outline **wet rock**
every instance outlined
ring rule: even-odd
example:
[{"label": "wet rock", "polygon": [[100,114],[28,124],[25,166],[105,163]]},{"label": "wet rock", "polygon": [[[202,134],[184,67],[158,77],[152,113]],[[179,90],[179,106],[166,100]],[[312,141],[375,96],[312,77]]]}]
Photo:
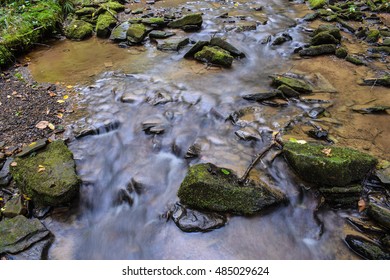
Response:
[{"label": "wet rock", "polygon": [[68,39],[77,40],[82,40],[91,37],[93,32],[93,28],[92,24],[89,23],[81,20],[73,20],[65,29],[65,34]]},{"label": "wet rock", "polygon": [[227,220],[225,216],[221,214],[208,212],[203,212],[185,207],[177,203],[174,208],[172,215],[172,219],[175,223],[182,231],[187,232],[206,232],[222,227],[226,224]]},{"label": "wet rock", "polygon": [[273,91],[269,92],[261,93],[247,94],[243,96],[242,97],[247,100],[260,102],[261,101],[276,97],[280,95],[280,92],[278,91]]},{"label": "wet rock", "polygon": [[218,47],[214,47],[204,46],[202,50],[196,53],[194,57],[195,59],[203,62],[215,64],[220,65],[224,67],[231,67],[233,61],[233,57],[230,54],[230,53]]},{"label": "wet rock", "polygon": [[280,36],[276,37],[272,43],[272,45],[280,45],[288,41],[292,41],[292,37],[288,34],[284,33]]},{"label": "wet rock", "polygon": [[313,9],[318,9],[323,7],[327,4],[326,0],[309,0],[310,7]]},{"label": "wet rock", "polygon": [[122,103],[133,103],[140,102],[145,99],[141,96],[134,93],[126,93],[122,95],[120,99]]},{"label": "wet rock", "polygon": [[128,28],[127,33],[127,39],[129,43],[134,44],[138,44],[142,42],[145,38],[148,32],[145,26],[145,25],[137,23],[138,24],[133,24]]},{"label": "wet rock", "polygon": [[262,140],[262,138],[259,132],[255,128],[248,126],[247,126],[235,132],[236,135],[241,139],[246,141],[255,140]]},{"label": "wet rock", "polygon": [[374,260],[389,260],[390,258],[390,254],[382,250],[382,248],[373,242],[361,236],[347,235],[345,239],[346,242],[349,247],[352,250],[360,256],[365,259]]},{"label": "wet rock", "polygon": [[186,15],[179,19],[173,21],[168,24],[168,27],[173,28],[185,28],[185,26],[196,26],[198,30],[199,29],[200,29],[203,22],[202,15],[199,13],[195,13],[197,14],[190,14]]},{"label": "wet rock", "polygon": [[307,114],[310,118],[315,119],[319,118],[325,114],[326,110],[325,108],[321,107],[316,107],[312,109],[307,113],[309,114]]},{"label": "wet rock", "polygon": [[356,105],[351,108],[351,109],[356,112],[363,114],[370,114],[387,113],[387,110],[390,110],[390,106],[383,106],[377,105],[379,106],[367,105]]},{"label": "wet rock", "polygon": [[50,247],[54,240],[54,236],[50,235],[47,235],[49,236],[35,243],[31,246],[25,250],[16,254],[8,254],[8,256],[12,256],[12,260],[44,260],[48,259],[48,251]]},{"label": "wet rock", "polygon": [[315,139],[322,140],[330,141],[328,137],[329,135],[328,131],[321,129],[316,129],[318,128],[310,130],[306,133],[311,137]]},{"label": "wet rock", "polygon": [[340,47],[336,49],[335,55],[339,58],[346,58],[348,54],[348,49],[344,47]]},{"label": "wet rock", "polygon": [[101,38],[105,38],[109,37],[112,29],[116,25],[117,21],[116,20],[110,13],[106,12],[107,13],[100,14],[97,20],[96,26],[95,31],[96,29],[96,36]]},{"label": "wet rock", "polygon": [[201,145],[198,143],[193,143],[188,149],[184,157],[187,158],[195,158],[199,156],[201,152]]},{"label": "wet rock", "polygon": [[175,35],[177,33],[164,31],[156,30],[154,30],[149,33],[149,38],[154,39],[165,39]]},{"label": "wet rock", "polygon": [[208,46],[210,44],[209,41],[197,41],[191,48],[184,56],[184,58],[190,58],[194,57],[195,54],[203,49],[204,46]]},{"label": "wet rock", "polygon": [[370,217],[380,225],[385,228],[389,230],[390,230],[390,209],[372,202],[370,202],[368,206],[367,212]]},{"label": "wet rock", "polygon": [[335,187],[348,185],[353,182],[360,182],[376,164],[377,160],[373,157],[367,154],[348,148],[331,146],[327,146],[316,144],[302,144],[290,142],[286,142],[283,149],[283,153],[287,161],[290,165],[298,174],[303,179],[309,182],[317,184],[321,186],[330,186]]},{"label": "wet rock", "polygon": [[[257,28],[257,23],[252,21],[242,21],[237,23],[236,22],[236,27],[235,32],[242,32],[255,31]],[[265,24],[264,22],[263,24]]]},{"label": "wet rock", "polygon": [[141,20],[141,23],[148,25],[156,26],[161,27],[163,27],[167,25],[167,21],[162,17],[152,17],[150,18],[145,18]]},{"label": "wet rock", "polygon": [[286,200],[286,196],[278,190],[272,188],[260,181],[258,182],[251,181],[247,184],[243,185],[239,184],[238,179],[232,170],[220,168],[210,163],[196,164],[190,168],[179,189],[178,196],[183,203],[192,207],[211,211],[226,212],[231,212],[237,214],[249,215],[257,213],[269,206],[278,204]]},{"label": "wet rock", "polygon": [[315,12],[314,13],[310,13],[306,14],[303,18],[304,21],[313,21],[318,18],[319,14],[320,13]]},{"label": "wet rock", "polygon": [[302,56],[317,56],[327,54],[334,54],[336,50],[336,45],[330,44],[325,44],[323,45],[315,46],[311,46],[302,50],[299,51],[299,55]]},{"label": "wet rock", "polygon": [[115,41],[125,41],[127,37],[127,31],[130,26],[130,24],[129,22],[125,22],[121,24],[113,29],[112,31],[109,39]]},{"label": "wet rock", "polygon": [[255,122],[261,122],[263,118],[263,112],[261,107],[253,106],[249,106],[240,109],[230,114],[229,118],[232,122],[235,125],[242,126],[240,127],[245,127],[249,124]]},{"label": "wet rock", "polygon": [[122,188],[124,189],[120,189],[117,194],[116,197],[113,202],[113,205],[116,206],[124,204],[126,204],[130,206],[132,206],[134,201],[132,193],[132,189],[126,188]]},{"label": "wet rock", "polygon": [[134,10],[131,12],[131,13],[135,15],[140,14],[144,13],[143,12],[143,8],[138,8]]},{"label": "wet rock", "polygon": [[79,9],[75,11],[75,14],[78,16],[91,15],[96,12],[96,9],[93,7],[85,7],[80,9]]},{"label": "wet rock", "polygon": [[338,44],[341,42],[337,39],[327,31],[323,31],[315,35],[311,40],[311,44],[314,45],[333,44]]},{"label": "wet rock", "polygon": [[119,3],[116,1],[109,1],[100,5],[100,6],[106,10],[114,11],[117,12],[121,12],[125,10],[125,6],[124,5]]},{"label": "wet rock", "polygon": [[31,198],[37,205],[48,206],[57,206],[71,201],[78,193],[80,181],[75,171],[75,165],[72,154],[63,141],[56,141],[49,144],[45,149],[40,151],[35,157],[18,158],[14,161],[18,164],[10,169],[16,183],[25,195]]},{"label": "wet rock", "polygon": [[348,222],[349,222],[363,233],[367,233],[382,234],[386,232],[381,228],[375,225],[370,221],[352,217],[347,217]]},{"label": "wet rock", "polygon": [[124,11],[125,14],[129,14],[133,11],[129,8],[126,8]]},{"label": "wet rock", "polygon": [[9,157],[5,162],[2,167],[0,171],[0,187],[3,188],[7,187],[12,179],[12,176],[10,172],[10,165],[14,160],[13,158]]},{"label": "wet rock", "polygon": [[13,197],[8,201],[6,203],[4,207],[4,211],[2,211],[3,216],[8,218],[12,218],[17,216],[20,215],[25,215],[27,214],[27,210],[22,200],[22,198],[20,195],[16,195],[18,196]]},{"label": "wet rock", "polygon": [[365,62],[364,62],[359,58],[356,56],[352,55],[348,55],[345,57],[346,61],[347,61],[353,64],[358,65],[365,65]]},{"label": "wet rock", "polygon": [[376,175],[380,181],[384,184],[390,185],[390,166],[385,168],[377,170],[376,171]]},{"label": "wet rock", "polygon": [[378,40],[380,36],[380,31],[375,29],[376,30],[369,30],[367,34],[367,36],[365,40],[369,43],[376,43]]},{"label": "wet rock", "polygon": [[187,38],[171,38],[173,39],[159,40],[157,42],[157,49],[163,51],[177,51],[188,44],[189,43],[189,39]]},{"label": "wet rock", "polygon": [[245,54],[229,43],[225,40],[219,37],[213,37],[210,41],[210,45],[215,46],[216,46],[227,51],[234,57],[238,57],[242,58],[245,57]]},{"label": "wet rock", "polygon": [[380,46],[378,47],[373,47],[368,49],[370,52],[375,53],[379,53],[390,54],[390,47],[386,46]]},{"label": "wet rock", "polygon": [[164,91],[158,91],[153,93],[153,95],[146,98],[146,102],[154,106],[161,104],[163,104],[174,101],[170,94]]},{"label": "wet rock", "polygon": [[142,130],[146,132],[144,133],[151,134],[160,134],[164,133],[166,125],[166,123],[163,117],[159,116],[151,116],[146,120],[142,122]]},{"label": "wet rock", "polygon": [[269,77],[273,78],[272,79],[271,85],[277,87],[284,85],[289,87],[300,93],[307,94],[305,93],[310,93],[313,91],[311,86],[305,81],[300,79],[290,77],[279,75],[274,75]]},{"label": "wet rock", "polygon": [[289,97],[299,97],[300,93],[292,88],[284,84],[280,86],[276,89],[279,91],[284,95],[282,96]]},{"label": "wet rock", "polygon": [[22,157],[26,156],[43,148],[47,145],[47,139],[40,139],[35,142],[33,142],[30,144],[24,147],[21,152],[16,155],[16,157]]},{"label": "wet rock", "polygon": [[314,31],[313,36],[315,36],[319,34],[319,33],[326,32],[334,37],[336,40],[341,41],[342,37],[340,31],[341,30],[334,25],[330,24],[324,24],[322,25],[321,25]]},{"label": "wet rock", "polygon": [[5,253],[17,253],[24,250],[28,248],[33,244],[41,240],[49,235],[49,232],[42,224],[38,219],[28,219],[25,217],[20,215],[11,219],[7,219],[0,222],[0,254]]},{"label": "wet rock", "polygon": [[363,80],[363,84],[366,85],[372,86],[376,85],[387,86],[385,87],[390,87],[390,75],[386,75],[381,77],[375,78],[368,78]]},{"label": "wet rock", "polygon": [[341,187],[320,187],[319,190],[325,199],[326,203],[334,207],[348,208],[349,207],[355,208],[361,196],[363,189],[362,185],[357,184],[349,185]]},{"label": "wet rock", "polygon": [[115,130],[120,126],[120,122],[116,120],[107,120],[103,122],[95,124],[96,125],[90,125],[83,123],[79,126],[73,129],[73,131],[75,138],[79,139],[84,137],[93,135],[97,135],[110,132],[110,131]]}]

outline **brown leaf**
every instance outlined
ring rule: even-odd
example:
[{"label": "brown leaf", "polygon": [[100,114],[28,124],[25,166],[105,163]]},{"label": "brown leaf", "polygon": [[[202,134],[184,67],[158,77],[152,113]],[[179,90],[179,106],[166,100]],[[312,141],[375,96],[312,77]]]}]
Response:
[{"label": "brown leaf", "polygon": [[12,162],[10,165],[10,166],[15,167],[17,166],[17,162]]},{"label": "brown leaf", "polygon": [[361,212],[365,210],[367,206],[365,201],[362,199],[361,198],[358,202],[358,211]]},{"label": "brown leaf", "polygon": [[38,173],[40,173],[44,171],[45,171],[45,167],[43,165],[39,165],[38,168]]},{"label": "brown leaf", "polygon": [[49,123],[48,121],[40,121],[35,127],[39,129],[44,129],[48,127]]},{"label": "brown leaf", "polygon": [[320,151],[324,154],[326,154],[324,155],[328,157],[332,156],[331,151],[332,153],[332,149],[330,148],[325,148]]},{"label": "brown leaf", "polygon": [[49,92],[50,97],[54,97],[58,95],[54,92],[50,91]]}]

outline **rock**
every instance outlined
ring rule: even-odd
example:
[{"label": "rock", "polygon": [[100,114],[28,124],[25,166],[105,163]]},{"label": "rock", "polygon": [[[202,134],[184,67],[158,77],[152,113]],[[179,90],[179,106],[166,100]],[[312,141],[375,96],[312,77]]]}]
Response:
[{"label": "rock", "polygon": [[129,43],[134,44],[138,44],[142,42],[145,38],[148,32],[144,24],[133,24],[128,28],[127,33],[127,39]]},{"label": "rock", "polygon": [[336,49],[335,55],[339,58],[346,58],[348,54],[348,49],[344,47],[340,47]]},{"label": "rock", "polygon": [[203,212],[187,208],[177,203],[174,208],[172,215],[172,219],[175,223],[182,231],[187,232],[206,232],[222,227],[226,224],[227,220],[225,216],[221,214],[214,213],[208,212]]},{"label": "rock", "polygon": [[326,0],[309,0],[310,7],[313,9],[317,9],[321,8],[327,4]]},{"label": "rock", "polygon": [[350,249],[356,253],[360,256],[365,259],[374,260],[389,260],[390,258],[390,254],[383,251],[382,248],[373,242],[361,236],[347,235],[345,239],[346,242]]},{"label": "rock", "polygon": [[116,12],[120,12],[125,10],[125,6],[115,1],[111,1],[101,4],[101,7],[105,9],[106,10],[114,11]]},{"label": "rock", "polygon": [[385,168],[377,170],[376,171],[376,175],[380,181],[384,184],[390,185],[390,166]]},{"label": "rock", "polygon": [[125,14],[129,14],[133,11],[129,8],[126,8],[124,11]]},{"label": "rock", "polygon": [[319,34],[319,33],[326,32],[334,37],[336,40],[341,41],[342,37],[340,31],[340,29],[335,26],[331,24],[322,24],[314,31],[313,36],[315,36]]},{"label": "rock", "polygon": [[284,33],[280,36],[276,37],[272,43],[272,45],[280,45],[288,41],[292,41],[292,37],[288,34],[286,33]]},{"label": "rock", "polygon": [[12,260],[45,260],[49,259],[47,254],[50,247],[54,240],[54,236],[49,235],[49,236],[35,243],[31,246],[25,250],[16,254],[12,254]]},{"label": "rock", "polygon": [[341,42],[337,39],[327,31],[323,31],[315,35],[311,40],[311,44],[314,45],[333,44],[338,44]]},{"label": "rock", "polygon": [[302,144],[290,142],[286,142],[283,149],[283,154],[290,165],[298,174],[303,180],[322,186],[330,186],[335,187],[348,185],[348,184],[361,181],[376,164],[377,160],[373,157],[367,154],[348,148],[331,146],[327,146],[315,144]]},{"label": "rock", "polygon": [[75,171],[75,165],[72,154],[63,141],[56,141],[49,144],[45,149],[40,151],[35,157],[17,158],[16,161],[17,165],[11,168],[11,172],[17,185],[19,186],[23,193],[32,199],[37,205],[48,206],[57,206],[69,202],[78,194],[80,181]]},{"label": "rock", "polygon": [[260,93],[248,94],[244,95],[241,97],[247,100],[255,101],[259,102],[265,100],[276,97],[280,95],[280,92],[278,91],[273,91],[269,92]]},{"label": "rock", "polygon": [[307,114],[310,118],[315,119],[319,118],[325,114],[326,113],[326,109],[322,107],[316,107],[312,109],[311,109]]},{"label": "rock", "polygon": [[210,44],[209,41],[197,41],[191,48],[184,56],[184,58],[190,58],[194,57],[195,53],[196,53],[202,50],[204,46],[208,46]]},{"label": "rock", "polygon": [[290,77],[279,75],[274,75],[270,76],[272,79],[271,85],[277,87],[281,87],[279,86],[283,85],[287,86],[300,93],[305,94],[310,93],[313,91],[311,86],[305,81],[300,79]]},{"label": "rock", "polygon": [[4,207],[4,211],[2,211],[3,216],[8,218],[12,218],[17,216],[20,215],[25,215],[27,214],[27,210],[22,201],[22,197],[20,195],[16,195],[18,196],[13,197],[8,201],[6,203]]},{"label": "rock", "polygon": [[12,179],[12,176],[10,172],[10,165],[14,160],[13,158],[9,157],[5,162],[0,171],[0,188],[4,188],[7,187]]},{"label": "rock", "polygon": [[210,163],[204,163],[191,166],[178,191],[178,196],[181,202],[192,207],[205,210],[223,212],[231,212],[237,214],[249,215],[257,213],[269,206],[278,204],[286,200],[286,196],[280,191],[272,188],[260,181],[258,182],[251,181],[247,184],[243,185],[239,184],[237,176],[230,170],[218,167]]},{"label": "rock", "polygon": [[276,89],[279,91],[286,97],[299,97],[300,93],[292,88],[284,84],[280,86]]},{"label": "rock", "polygon": [[363,187],[359,184],[355,184],[353,185],[349,185],[341,187],[320,187],[319,190],[325,199],[326,203],[334,207],[348,208],[349,207],[356,208],[358,202],[361,196],[362,190],[363,192]]},{"label": "rock", "polygon": [[142,122],[142,130],[146,132],[144,133],[151,134],[160,134],[164,133],[166,125],[166,123],[163,117],[161,116],[151,116],[146,120]]},{"label": "rock", "polygon": [[127,31],[130,26],[130,24],[129,22],[125,22],[121,24],[113,29],[109,38],[110,40],[117,41],[125,41],[127,38]]},{"label": "rock", "polygon": [[367,212],[370,217],[380,225],[388,230],[390,230],[390,209],[383,206],[381,206],[373,202],[370,202],[368,206]]},{"label": "rock", "polygon": [[387,110],[390,110],[390,106],[383,106],[377,105],[379,106],[371,105],[356,105],[351,108],[351,109],[356,112],[363,114],[370,114],[387,113]]},{"label": "rock", "polygon": [[138,14],[142,14],[143,12],[143,8],[138,8],[134,10],[131,12],[131,13],[135,15]]},{"label": "rock", "polygon": [[50,234],[49,232],[42,224],[38,219],[28,219],[25,217],[20,215],[11,219],[7,219],[0,222],[0,254],[5,253],[17,253],[24,250],[28,248],[33,244],[41,240]]},{"label": "rock", "polygon": [[122,103],[132,103],[139,102],[145,99],[141,96],[133,93],[126,93],[122,95],[120,99]]},{"label": "rock", "polygon": [[111,29],[114,27],[115,27],[117,21],[116,20],[110,13],[106,12],[104,13],[99,15],[96,26],[96,36],[102,38],[106,38],[110,36]]},{"label": "rock", "polygon": [[[236,23],[236,27],[235,32],[240,32],[255,31],[257,28],[257,23],[252,21],[243,21]],[[264,24],[266,23],[261,23]]]},{"label": "rock", "polygon": [[215,64],[220,65],[224,67],[231,67],[233,61],[233,57],[230,54],[230,53],[218,47],[214,47],[204,46],[202,50],[196,53],[194,57],[195,59],[203,62]]},{"label": "rock", "polygon": [[179,19],[173,21],[168,24],[168,27],[173,28],[182,28],[188,25],[192,26],[196,26],[199,29],[201,26],[203,22],[202,16],[200,13],[197,13],[193,14],[189,14]]},{"label": "rock", "polygon": [[154,39],[165,39],[175,35],[177,34],[173,32],[162,31],[156,30],[154,30],[149,33],[149,38]]},{"label": "rock", "polygon": [[376,85],[387,86],[385,87],[390,87],[390,75],[386,75],[381,77],[375,78],[368,78],[363,80],[363,84],[366,85],[372,86]]},{"label": "rock", "polygon": [[81,16],[87,15],[91,15],[95,13],[96,11],[97,10],[93,7],[85,7],[75,11],[75,14],[80,17]]},{"label": "rock", "polygon": [[378,30],[369,30],[367,34],[367,36],[365,40],[369,43],[376,43],[378,40],[380,36],[380,31]]},{"label": "rock", "polygon": [[93,125],[85,124],[85,122],[73,129],[74,136],[78,139],[86,136],[93,135],[97,135],[110,132],[111,131],[116,129],[120,126],[120,122],[116,120],[105,120],[107,121]]},{"label": "rock", "polygon": [[164,18],[160,17],[154,17],[150,18],[143,18],[141,21],[141,23],[148,25],[163,27],[167,25],[167,23]]},{"label": "rock", "polygon": [[383,229],[377,226],[376,226],[371,222],[370,221],[357,218],[353,217],[347,217],[346,219],[354,226],[362,232],[365,233],[384,234],[386,232]]},{"label": "rock", "polygon": [[173,39],[159,40],[157,42],[157,49],[163,51],[177,51],[189,43],[189,39],[187,38],[171,38]]},{"label": "rock", "polygon": [[172,102],[173,100],[172,96],[168,93],[164,91],[156,91],[153,96],[148,96],[145,101],[154,106],[161,104],[166,104],[164,103]]},{"label": "rock", "polygon": [[368,50],[373,53],[379,53],[390,54],[390,47],[386,46],[381,46],[377,47],[369,48]]},{"label": "rock", "polygon": [[201,152],[201,145],[197,143],[193,143],[188,149],[184,157],[187,158],[195,158],[199,156]]},{"label": "rock", "polygon": [[336,45],[330,44],[325,44],[323,45],[315,46],[311,46],[305,49],[299,51],[299,55],[302,56],[317,56],[327,54],[334,54],[336,50]]},{"label": "rock", "polygon": [[230,114],[229,118],[232,122],[233,124],[241,127],[245,127],[250,124],[254,122],[261,122],[263,118],[263,111],[261,107],[255,106],[250,106],[239,109]]},{"label": "rock", "polygon": [[93,28],[92,24],[86,22],[81,20],[73,20],[65,29],[65,34],[68,39],[77,40],[82,40],[91,37],[93,32]]},{"label": "rock", "polygon": [[345,58],[345,60],[352,63],[356,65],[365,65],[365,63],[360,59],[356,56],[352,55],[347,55]]},{"label": "rock", "polygon": [[238,57],[242,58],[245,57],[245,54],[226,41],[219,37],[213,37],[210,41],[210,45],[215,46],[216,46],[227,51],[234,57]]},{"label": "rock", "polygon": [[40,139],[35,142],[33,142],[30,144],[24,147],[21,152],[16,155],[16,157],[22,157],[26,156],[43,148],[47,145],[47,139]]},{"label": "rock", "polygon": [[241,139],[247,141],[253,140],[257,141],[258,140],[262,140],[262,138],[259,132],[255,128],[248,126],[245,127],[235,132],[236,135]]},{"label": "rock", "polygon": [[313,21],[318,18],[319,14],[320,13],[315,12],[314,13],[310,13],[306,14],[303,18],[304,21]]}]

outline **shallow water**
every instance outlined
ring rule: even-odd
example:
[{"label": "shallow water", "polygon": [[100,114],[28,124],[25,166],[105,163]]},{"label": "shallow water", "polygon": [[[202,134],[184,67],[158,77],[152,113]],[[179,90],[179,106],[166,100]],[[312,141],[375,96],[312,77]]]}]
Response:
[{"label": "shallow water", "polygon": [[[328,109],[344,125],[332,126],[332,131],[342,144],[360,147],[362,141],[367,145],[366,149],[375,154],[389,155],[388,145],[389,129],[383,129],[387,120],[386,116],[363,116],[351,113],[345,104],[354,92],[368,92],[369,88],[360,88],[352,81],[367,74],[369,70],[344,67],[330,58],[303,60],[291,59],[294,48],[305,41],[300,25],[292,24],[308,10],[302,5],[296,7],[283,0],[255,1],[250,5],[240,0],[237,8],[232,1],[212,1],[190,2],[185,7],[205,13],[201,32],[184,34],[192,40],[209,39],[215,34],[227,36],[229,42],[248,55],[245,59],[234,61],[232,69],[220,69],[182,58],[188,48],[175,52],[159,52],[152,43],[147,42],[145,46],[122,49],[105,41],[94,39],[82,42],[59,41],[49,49],[38,50],[29,55],[32,74],[36,80],[79,85],[80,105],[88,112],[75,123],[98,125],[110,120],[120,122],[119,128],[107,133],[72,141],[69,145],[75,156],[78,173],[83,181],[79,202],[72,213],[57,213],[44,221],[57,238],[49,253],[50,259],[353,259],[357,257],[343,244],[345,224],[342,211],[322,210],[316,219],[314,214],[318,204],[318,197],[295,176],[281,157],[272,160],[270,155],[257,165],[251,176],[259,177],[285,192],[290,200],[288,204],[254,217],[231,216],[226,226],[208,233],[183,233],[172,221],[168,222],[162,216],[178,199],[176,194],[189,166],[201,162],[210,162],[236,171],[241,176],[257,152],[269,144],[271,133],[280,129],[295,117],[319,104],[308,105],[290,101],[287,107],[269,107],[243,100],[241,95],[270,90],[268,75],[287,72],[321,73],[339,93],[325,93],[335,104]],[[258,20],[258,16],[249,8],[253,4],[264,5],[263,13],[268,17],[267,25],[258,25],[255,31],[238,33],[229,30],[222,19],[215,17],[226,11],[247,15],[248,20]],[[263,141],[253,142],[242,141],[233,133],[241,128],[224,119],[231,113],[247,106],[255,107],[253,111],[242,118],[243,122],[262,133]],[[153,116],[162,120],[165,130],[163,134],[149,135],[142,130],[142,123]],[[133,205],[115,203],[118,193],[134,182],[142,186],[140,191],[131,193]],[[283,32],[289,33],[295,40],[276,47],[260,43],[269,35],[274,36]],[[195,141],[202,146],[201,156],[195,160],[184,159],[185,152]],[[376,136],[375,143],[363,130],[358,142],[353,133],[359,125],[371,131],[377,127],[383,131]],[[171,97],[168,103],[153,105],[145,101],[146,96],[152,98],[159,91]],[[121,103],[120,96],[131,93],[138,97],[134,103]],[[381,95],[385,90],[379,89],[373,94],[382,102],[390,101]],[[178,1],[161,1],[158,6],[171,6]],[[370,98],[363,94],[352,101],[359,103],[360,99]],[[299,129],[294,135],[305,137]]]}]

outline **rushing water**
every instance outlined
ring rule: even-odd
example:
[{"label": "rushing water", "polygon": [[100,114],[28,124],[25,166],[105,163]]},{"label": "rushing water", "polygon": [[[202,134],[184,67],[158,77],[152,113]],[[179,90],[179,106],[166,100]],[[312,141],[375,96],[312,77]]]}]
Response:
[{"label": "rushing water", "polygon": [[[294,61],[289,58],[295,48],[305,40],[300,25],[294,24],[296,18],[303,16],[286,0],[240,2],[237,8],[232,1],[204,1],[187,3],[186,8],[205,13],[201,32],[184,34],[193,40],[210,39],[214,34],[226,36],[229,42],[248,55],[245,59],[234,61],[232,69],[220,69],[182,58],[186,49],[176,52],[159,52],[152,43],[147,42],[145,46],[120,49],[115,45],[95,39],[82,42],[59,41],[50,49],[31,53],[31,69],[35,78],[40,81],[80,83],[80,106],[88,112],[75,123],[98,125],[107,121],[120,122],[119,127],[109,132],[72,141],[70,147],[75,156],[78,173],[83,181],[79,203],[72,213],[55,213],[44,222],[55,233],[56,239],[49,253],[50,259],[312,259],[351,259],[356,258],[343,243],[344,220],[340,211],[324,210],[315,215],[318,202],[315,192],[309,190],[296,178],[282,158],[278,157],[274,160],[268,157],[258,164],[251,176],[258,176],[286,193],[290,200],[288,204],[253,217],[230,216],[227,226],[208,233],[183,233],[172,221],[167,222],[163,215],[178,199],[176,194],[189,166],[196,163],[209,162],[231,169],[242,175],[256,153],[268,144],[270,134],[310,107],[292,102],[286,107],[271,107],[245,101],[241,95],[269,90],[269,74],[288,72],[294,65]],[[228,31],[229,27],[218,15],[227,12],[238,15],[246,15],[249,20],[258,20],[264,16],[249,8],[252,4],[264,5],[263,13],[269,18],[266,25],[258,25],[256,31],[244,32]],[[224,119],[228,114],[248,106],[256,107],[254,113],[245,116],[246,121],[263,135],[263,141],[251,142],[241,140],[233,133],[241,128]],[[165,130],[163,134],[149,135],[142,130],[142,123],[153,118],[160,119]],[[270,35],[274,35],[288,32],[295,40],[276,47],[260,43]],[[203,148],[198,159],[185,159],[184,154],[195,141]],[[119,203],[117,198],[130,185],[138,189],[129,193],[134,203]],[[159,92],[169,98],[159,105],[151,104],[155,95]],[[121,95],[130,93],[136,97],[133,103],[120,102]],[[157,5],[170,6],[170,1],[161,1]]]}]

